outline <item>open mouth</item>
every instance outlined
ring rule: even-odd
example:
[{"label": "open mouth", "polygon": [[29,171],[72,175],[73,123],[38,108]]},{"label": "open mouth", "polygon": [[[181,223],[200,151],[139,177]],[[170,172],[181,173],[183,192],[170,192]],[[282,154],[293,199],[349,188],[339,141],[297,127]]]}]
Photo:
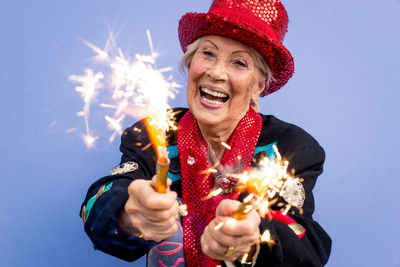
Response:
[{"label": "open mouth", "polygon": [[205,87],[200,86],[200,90],[201,98],[207,103],[213,105],[221,105],[228,101],[229,97],[228,95],[220,92],[211,90]]}]

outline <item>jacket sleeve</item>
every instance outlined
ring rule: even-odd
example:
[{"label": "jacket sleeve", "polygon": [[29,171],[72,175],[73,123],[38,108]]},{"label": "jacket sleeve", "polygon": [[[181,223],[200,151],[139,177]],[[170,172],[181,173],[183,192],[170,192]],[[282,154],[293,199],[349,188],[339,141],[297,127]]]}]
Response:
[{"label": "jacket sleeve", "polygon": [[[303,183],[305,194],[305,200],[301,211],[294,207],[289,210],[288,215],[298,223],[305,228],[305,235],[300,238],[284,223],[276,220],[263,219],[259,229],[261,233],[268,229],[271,233],[271,238],[275,241],[275,245],[271,248],[267,245],[261,245],[260,252],[257,257],[256,266],[295,267],[305,267],[322,266],[326,264],[331,250],[331,239],[327,234],[312,217],[314,209],[314,200],[312,191],[316,182],[318,176],[322,173],[325,156],[324,150],[320,146],[313,138],[301,129],[297,127],[293,130],[288,130],[282,137],[278,139],[278,149],[283,157],[290,162],[288,170],[295,169],[295,177],[300,177],[304,179]],[[272,209],[280,210],[282,204],[287,204],[281,197]]]},{"label": "jacket sleeve", "polygon": [[87,234],[93,243],[94,248],[127,261],[132,261],[138,259],[149,251],[156,243],[151,241],[147,241],[138,237],[126,235],[118,231],[117,222],[118,215],[123,208],[128,198],[127,188],[132,181],[136,179],[150,179],[154,175],[155,165],[155,153],[151,146],[148,146],[149,140],[143,122],[139,122],[124,131],[122,136],[120,149],[123,154],[121,160],[121,164],[114,168],[111,174],[95,182],[89,189],[86,198],[81,207],[80,215],[84,223],[84,229]]}]

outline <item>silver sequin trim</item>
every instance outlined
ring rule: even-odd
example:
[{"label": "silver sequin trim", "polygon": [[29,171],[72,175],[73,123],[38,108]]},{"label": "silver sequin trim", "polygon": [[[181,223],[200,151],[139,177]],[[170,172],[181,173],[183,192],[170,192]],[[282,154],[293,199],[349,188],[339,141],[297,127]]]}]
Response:
[{"label": "silver sequin trim", "polygon": [[132,161],[128,161],[128,162],[123,163],[115,167],[110,173],[110,175],[122,174],[134,171],[138,169],[138,165],[137,163]]},{"label": "silver sequin trim", "polygon": [[281,192],[281,195],[286,202],[294,206],[298,207],[302,207],[304,203],[305,197],[305,191],[302,183],[296,179],[288,179],[284,184],[283,188]]}]

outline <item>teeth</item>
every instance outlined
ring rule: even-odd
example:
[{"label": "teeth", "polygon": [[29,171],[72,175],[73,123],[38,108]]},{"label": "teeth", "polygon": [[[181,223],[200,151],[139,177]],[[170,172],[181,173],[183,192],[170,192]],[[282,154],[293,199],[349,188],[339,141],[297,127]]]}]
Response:
[{"label": "teeth", "polygon": [[202,87],[201,86],[201,91],[205,93],[209,94],[216,97],[220,97],[223,98],[228,97],[228,95],[218,92],[212,91],[206,88]]},{"label": "teeth", "polygon": [[208,99],[204,96],[201,98],[206,102],[213,105],[221,105],[225,103],[220,101],[214,100],[210,100]]}]

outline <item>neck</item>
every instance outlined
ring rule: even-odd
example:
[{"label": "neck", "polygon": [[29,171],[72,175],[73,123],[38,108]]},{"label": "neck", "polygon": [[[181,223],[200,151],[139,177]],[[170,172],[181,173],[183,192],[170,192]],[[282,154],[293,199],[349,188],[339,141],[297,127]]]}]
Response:
[{"label": "neck", "polygon": [[199,126],[201,133],[209,148],[211,148],[215,155],[219,161],[222,157],[225,147],[221,144],[222,142],[227,143],[229,139],[236,127],[240,120],[236,121],[227,125],[219,125],[217,126],[203,125],[199,123]]}]

